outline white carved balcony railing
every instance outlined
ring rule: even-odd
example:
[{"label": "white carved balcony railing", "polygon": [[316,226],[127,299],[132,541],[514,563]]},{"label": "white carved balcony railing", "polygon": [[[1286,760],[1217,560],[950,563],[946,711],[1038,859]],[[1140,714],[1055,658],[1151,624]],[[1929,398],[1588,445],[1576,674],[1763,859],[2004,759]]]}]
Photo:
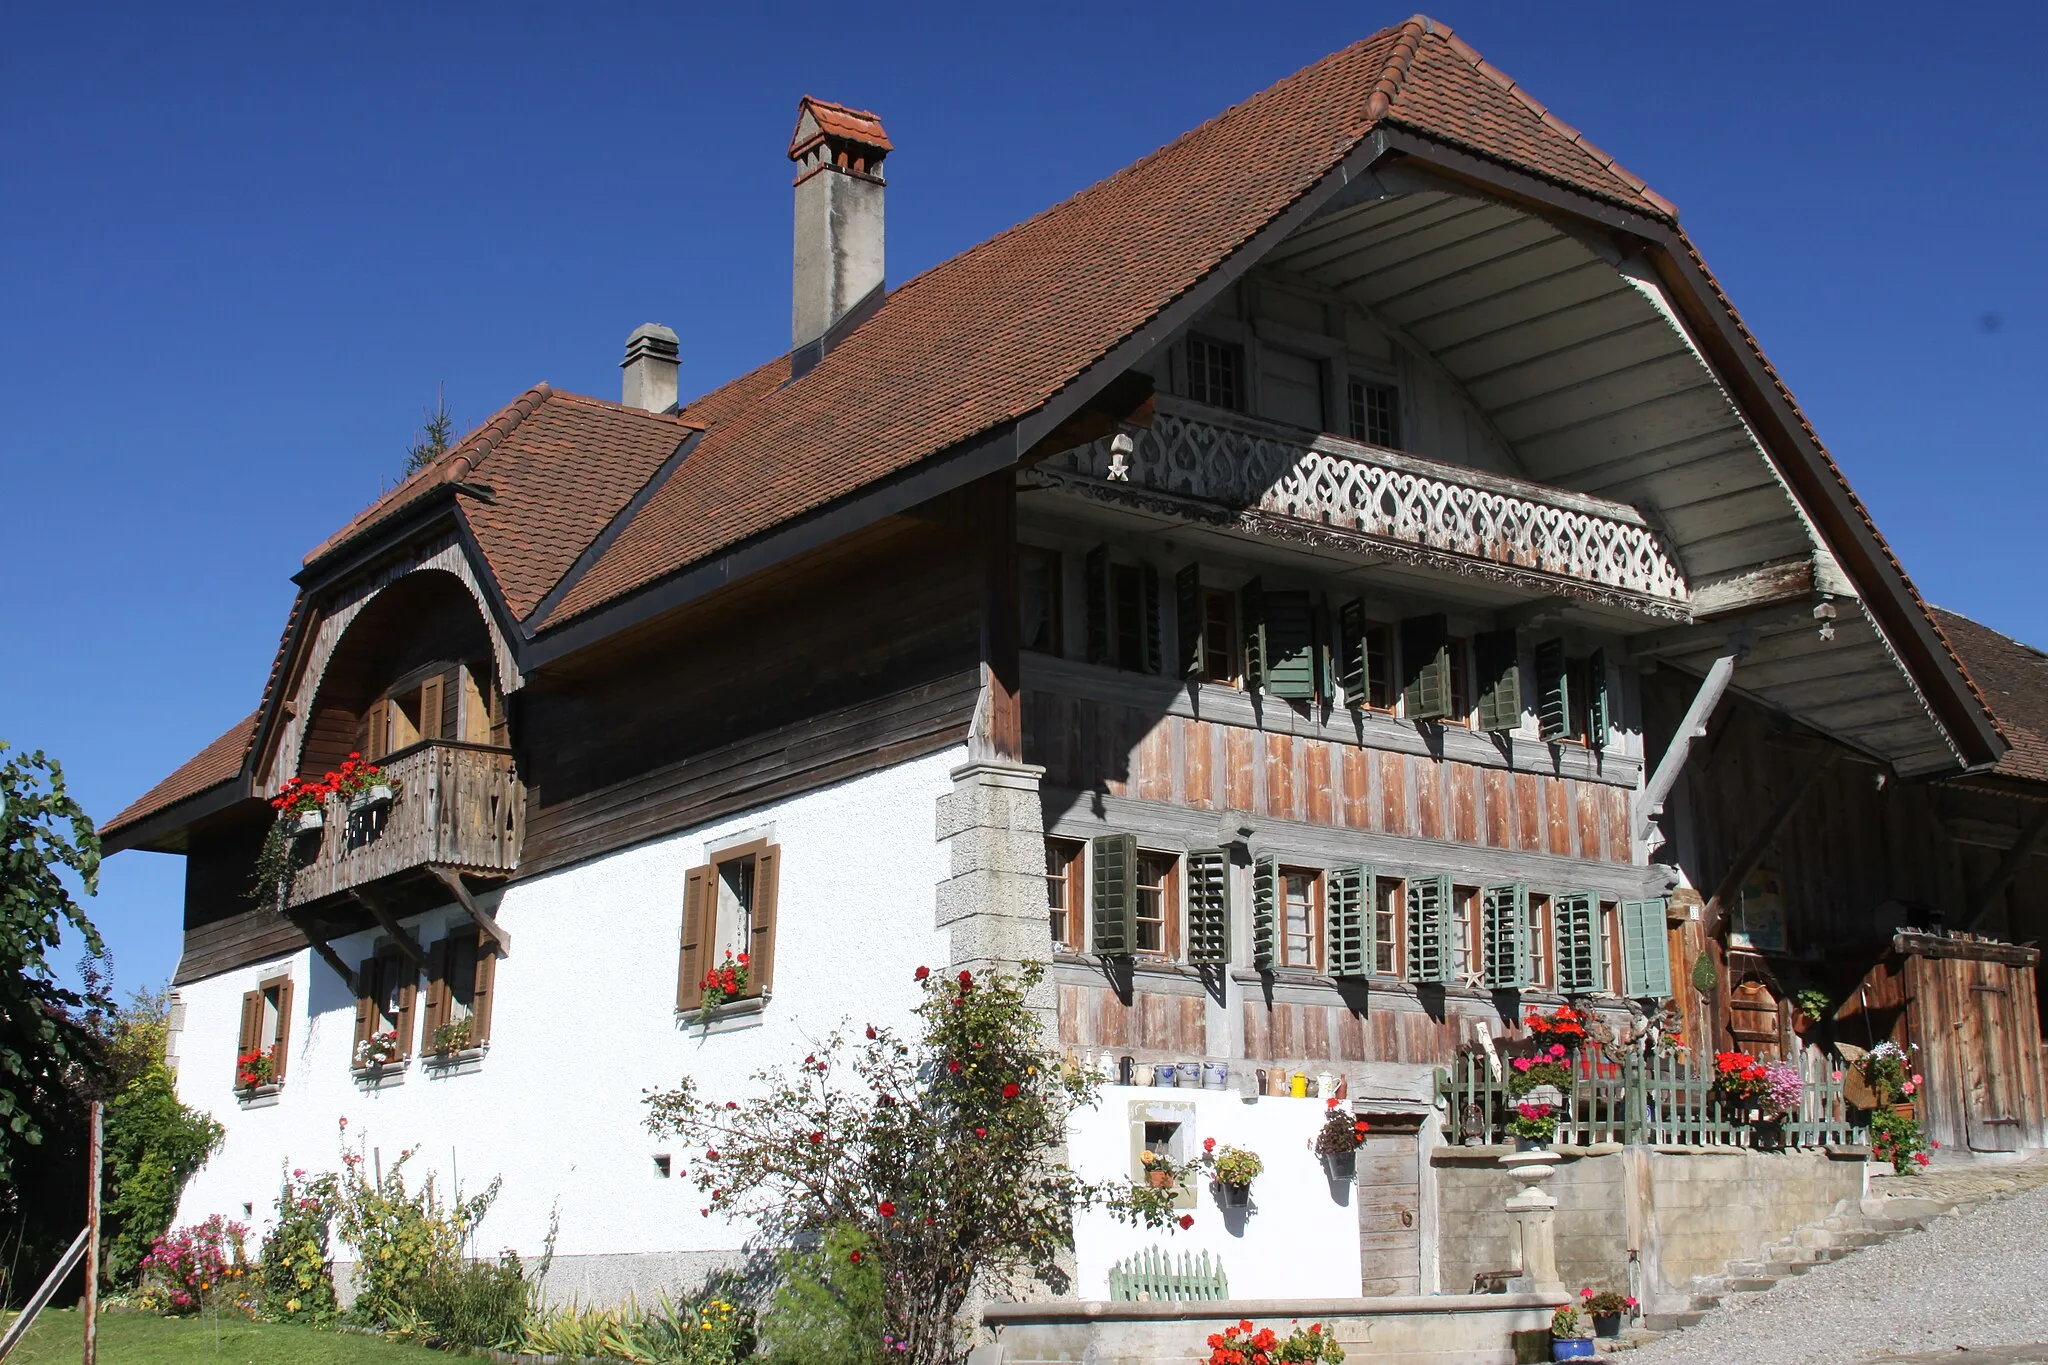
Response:
[{"label": "white carved balcony railing", "polygon": [[1684,617],[1688,591],[1683,575],[1643,517],[1629,505],[1502,477],[1330,435],[1315,435],[1160,396],[1153,427],[1136,433],[1126,481],[1113,480],[1109,438],[1051,457],[1039,467],[1044,481],[1107,497],[1131,497],[1140,490],[1195,504],[1184,512],[1235,515],[1241,522],[1310,524],[1370,538],[1400,556],[1442,563],[1443,556],[1476,563],[1442,565],[1465,573],[1491,565],[1598,590],[1598,595],[1627,597],[1655,614]]},{"label": "white carved balcony railing", "polygon": [[291,904],[302,906],[397,873],[434,866],[479,872],[516,871],[522,838],[525,800],[509,751],[450,741],[428,741],[379,762],[398,789],[391,803],[353,811],[342,798],[328,801],[317,850],[293,879]]}]

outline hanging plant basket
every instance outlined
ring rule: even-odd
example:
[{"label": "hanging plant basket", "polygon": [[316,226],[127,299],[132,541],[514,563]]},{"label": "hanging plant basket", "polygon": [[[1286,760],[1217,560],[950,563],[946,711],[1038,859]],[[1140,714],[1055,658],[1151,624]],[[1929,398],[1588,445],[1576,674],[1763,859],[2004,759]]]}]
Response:
[{"label": "hanging plant basket", "polygon": [[1357,1158],[1356,1148],[1348,1151],[1326,1153],[1322,1159],[1328,1177],[1333,1180],[1350,1181],[1355,1178]]}]

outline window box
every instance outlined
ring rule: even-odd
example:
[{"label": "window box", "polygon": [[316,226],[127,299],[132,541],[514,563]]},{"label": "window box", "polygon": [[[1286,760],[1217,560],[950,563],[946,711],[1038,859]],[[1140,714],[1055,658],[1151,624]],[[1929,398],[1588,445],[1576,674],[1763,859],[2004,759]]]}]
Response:
[{"label": "window box", "polygon": [[765,993],[726,1001],[713,1007],[707,1016],[701,1007],[676,1012],[678,1026],[686,1030],[699,1030],[704,1036],[745,1030],[761,1025],[764,1021],[765,1011],[773,995]]},{"label": "window box", "polygon": [[430,1076],[441,1077],[471,1074],[481,1068],[481,1064],[488,1051],[488,1043],[444,1052],[425,1054],[422,1065]]},{"label": "window box", "polygon": [[364,1066],[351,1067],[352,1078],[359,1087],[366,1090],[377,1090],[400,1084],[404,1081],[408,1059],[400,1059],[386,1063],[374,1063]]},{"label": "window box", "polygon": [[271,1082],[237,1090],[236,1097],[239,1108],[250,1109],[269,1107],[277,1104],[282,1088],[282,1082]]},{"label": "window box", "polygon": [[378,783],[350,797],[349,802],[350,813],[358,813],[390,805],[395,796],[394,789],[388,784]]},{"label": "window box", "polygon": [[324,826],[324,811],[320,809],[301,811],[296,818],[293,832],[297,835],[305,835],[319,832]]}]

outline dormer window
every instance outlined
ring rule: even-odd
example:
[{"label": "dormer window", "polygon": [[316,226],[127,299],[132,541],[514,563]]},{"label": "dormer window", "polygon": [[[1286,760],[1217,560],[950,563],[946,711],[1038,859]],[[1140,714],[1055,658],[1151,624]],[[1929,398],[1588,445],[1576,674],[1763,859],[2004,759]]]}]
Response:
[{"label": "dormer window", "polygon": [[1398,414],[1398,392],[1393,386],[1360,379],[1351,379],[1348,388],[1349,436],[1385,448],[1399,448]]}]

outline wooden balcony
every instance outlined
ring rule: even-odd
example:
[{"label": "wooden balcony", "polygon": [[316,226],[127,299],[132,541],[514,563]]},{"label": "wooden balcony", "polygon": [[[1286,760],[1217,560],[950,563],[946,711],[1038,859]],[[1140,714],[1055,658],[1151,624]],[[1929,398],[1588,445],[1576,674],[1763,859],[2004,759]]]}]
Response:
[{"label": "wooden balcony", "polygon": [[327,803],[324,828],[304,840],[319,844],[293,881],[291,908],[309,907],[370,884],[399,881],[438,867],[453,872],[502,876],[516,870],[523,836],[525,794],[509,750],[458,742],[426,741],[379,761],[397,790],[389,804],[354,810],[340,798]]},{"label": "wooden balcony", "polygon": [[1626,504],[1265,421],[1161,395],[1153,427],[1135,434],[1135,450],[1119,461],[1107,437],[1044,460],[1030,476],[1038,482],[1109,502],[1257,536],[1274,536],[1361,550],[1431,569],[1490,579],[1528,591],[1586,597],[1657,618],[1689,619],[1689,589],[1679,565],[1641,514]]}]

